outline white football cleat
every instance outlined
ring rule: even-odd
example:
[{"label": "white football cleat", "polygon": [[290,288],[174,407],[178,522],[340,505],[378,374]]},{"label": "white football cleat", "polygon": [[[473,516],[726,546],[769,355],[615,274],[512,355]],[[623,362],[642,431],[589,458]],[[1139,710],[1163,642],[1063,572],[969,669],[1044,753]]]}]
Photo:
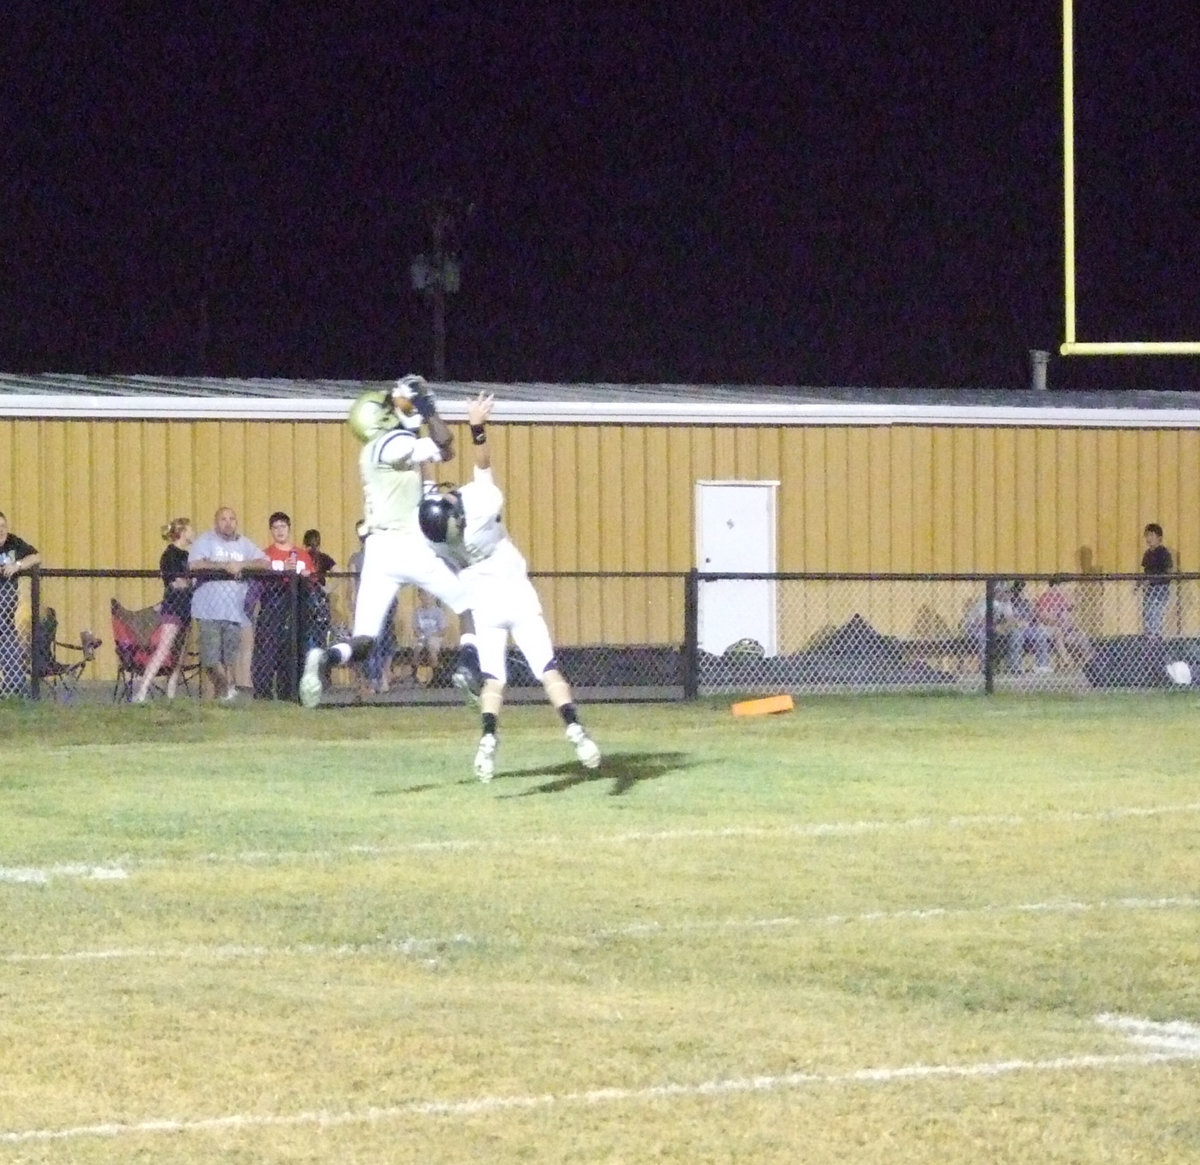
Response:
[{"label": "white football cleat", "polygon": [[307,651],[302,675],[298,685],[300,703],[307,708],[315,708],[319,705],[325,684],[325,672],[326,653],[324,649],[315,647]]},{"label": "white football cleat", "polygon": [[482,782],[487,782],[491,780],[495,770],[494,759],[497,746],[496,736],[489,733],[481,737],[474,762],[474,771],[477,778]]},{"label": "white football cleat", "polygon": [[592,769],[598,768],[601,762],[601,753],[597,745],[587,734],[581,725],[573,722],[566,730],[566,737],[574,746],[578,760],[587,768]]}]

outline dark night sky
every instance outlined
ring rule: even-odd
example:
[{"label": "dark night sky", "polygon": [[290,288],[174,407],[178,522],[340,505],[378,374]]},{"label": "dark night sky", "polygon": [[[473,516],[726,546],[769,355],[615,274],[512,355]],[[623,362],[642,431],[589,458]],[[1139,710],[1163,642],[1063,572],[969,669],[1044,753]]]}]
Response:
[{"label": "dark night sky", "polygon": [[[1058,0],[988,5],[951,0],[755,3],[331,4],[315,18],[285,4],[134,5],[16,1],[7,5],[0,173],[0,371],[374,377],[430,368],[429,308],[409,289],[408,262],[426,243],[421,201],[446,190],[475,209],[462,228],[463,290],[450,301],[448,375],[457,379],[1020,388],[1028,384],[1027,349],[1062,341],[1061,6]],[[1077,0],[1079,339],[1200,339],[1200,6],[1193,0]],[[1050,382],[1059,388],[1200,387],[1200,359],[1054,359]],[[207,349],[197,320],[205,282],[211,284]]]}]

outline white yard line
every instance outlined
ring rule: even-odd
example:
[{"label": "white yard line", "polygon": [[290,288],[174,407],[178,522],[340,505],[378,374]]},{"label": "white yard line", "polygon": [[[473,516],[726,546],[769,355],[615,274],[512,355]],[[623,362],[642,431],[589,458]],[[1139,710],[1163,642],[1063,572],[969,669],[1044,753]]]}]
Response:
[{"label": "white yard line", "polygon": [[152,1119],[140,1122],[83,1125],[70,1128],[0,1131],[0,1145],[134,1135],[309,1126],[327,1128],[417,1117],[469,1117],[498,1112],[562,1106],[637,1103],[838,1086],[883,1085],[921,1081],[990,1078],[1021,1073],[1054,1073],[1132,1068],[1200,1061],[1200,1027],[1178,1021],[1164,1024],[1107,1015],[1096,1020],[1106,1030],[1160,1050],[1103,1054],[1079,1054],[1041,1059],[1014,1059],[971,1063],[864,1068],[840,1073],[793,1073],[718,1079],[693,1083],[670,1082],[641,1088],[599,1087],[583,1091],[502,1096],[484,1095],[453,1100],[431,1100],[337,1112],[325,1110],[273,1115],[234,1114],[196,1119]]},{"label": "white yard line", "polygon": [[[790,916],[633,924],[574,933],[542,934],[545,942],[575,944],[625,938],[653,938],[692,933],[718,933],[722,931],[776,930],[914,921],[930,921],[1010,914],[1078,914],[1108,911],[1200,910],[1200,897],[1103,899],[1091,902],[1055,901],[1014,904],[989,904],[978,907],[921,907],[896,910],[806,917]],[[432,955],[451,947],[513,944],[504,937],[459,934],[437,937],[412,937],[361,944],[303,944],[275,947],[259,944],[226,944],[169,948],[118,948],[50,953],[0,953],[0,963],[51,963],[132,960],[220,961],[270,957],[328,958]]]},{"label": "white yard line", "polygon": [[0,955],[0,963],[43,963],[170,960],[187,962],[224,961],[273,957],[302,957],[339,958],[388,955],[419,956],[448,947],[476,945],[480,941],[467,935],[458,934],[439,938],[408,938],[365,944],[299,944],[275,947],[258,944],[227,944],[156,948],[146,947],[114,948],[52,953],[13,953]]},{"label": "white yard line", "polygon": [[719,842],[726,839],[843,837],[941,829],[962,830],[995,827],[1021,827],[1040,824],[1093,823],[1200,814],[1200,802],[1182,804],[1089,811],[1051,811],[1039,814],[994,814],[912,818],[895,821],[818,822],[776,827],[736,826],[707,829],[640,831],[606,835],[544,835],[506,841],[478,838],[414,841],[396,845],[350,844],[342,847],[305,851],[246,851],[228,854],[212,853],[176,858],[152,857],[123,859],[91,865],[84,863],[62,863],[43,868],[0,866],[0,883],[46,882],[55,877],[100,878],[120,879],[139,869],[178,868],[193,864],[224,865],[265,865],[303,862],[322,863],[347,857],[380,858],[409,854],[470,852],[474,851],[513,852],[536,848],[662,844],[681,842]]},{"label": "white yard line", "polygon": [[78,863],[67,863],[46,867],[0,867],[0,882],[19,884],[29,884],[44,885],[55,879],[62,878],[71,878],[81,880],[125,880],[129,875],[125,868],[115,865],[94,866]]}]

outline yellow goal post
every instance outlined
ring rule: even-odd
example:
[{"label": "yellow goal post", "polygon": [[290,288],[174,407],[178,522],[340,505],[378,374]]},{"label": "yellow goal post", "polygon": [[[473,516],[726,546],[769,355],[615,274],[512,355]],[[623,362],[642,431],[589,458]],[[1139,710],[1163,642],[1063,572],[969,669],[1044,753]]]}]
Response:
[{"label": "yellow goal post", "polygon": [[1095,356],[1200,355],[1200,341],[1078,341],[1076,333],[1076,277],[1074,103],[1074,0],[1063,0],[1063,87],[1064,167],[1065,331],[1060,350],[1062,355]]}]

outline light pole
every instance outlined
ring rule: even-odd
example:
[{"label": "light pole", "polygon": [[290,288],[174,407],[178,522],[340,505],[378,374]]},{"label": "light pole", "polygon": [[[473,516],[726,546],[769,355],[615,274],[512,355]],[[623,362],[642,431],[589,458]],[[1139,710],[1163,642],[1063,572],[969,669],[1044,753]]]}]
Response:
[{"label": "light pole", "polygon": [[432,315],[433,337],[433,380],[440,382],[446,379],[446,296],[458,292],[461,285],[461,262],[454,248],[455,209],[451,198],[430,200],[427,207],[431,247],[429,252],[418,254],[410,265],[412,288],[430,301]]}]

